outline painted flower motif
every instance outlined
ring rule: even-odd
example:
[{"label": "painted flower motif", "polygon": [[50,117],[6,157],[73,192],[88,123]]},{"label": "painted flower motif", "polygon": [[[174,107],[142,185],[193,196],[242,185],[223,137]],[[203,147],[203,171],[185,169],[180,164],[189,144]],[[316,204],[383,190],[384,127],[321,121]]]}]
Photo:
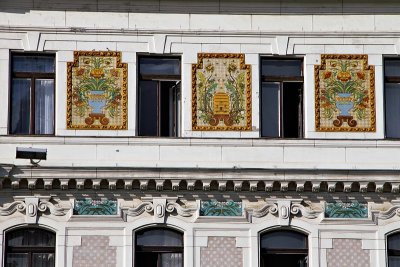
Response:
[{"label": "painted flower motif", "polygon": [[237,69],[236,63],[235,65],[233,62],[229,64],[228,67],[228,71],[231,72],[235,72]]},{"label": "painted flower motif", "polygon": [[104,72],[103,69],[97,68],[96,69],[92,69],[90,72],[90,76],[91,76],[95,78],[100,78],[104,76]]},{"label": "painted flower motif", "polygon": [[357,77],[362,80],[366,79],[365,78],[365,73],[361,71],[357,72]]},{"label": "painted flower motif", "polygon": [[337,80],[338,79],[343,82],[346,82],[350,80],[351,79],[351,75],[350,72],[346,71],[340,71],[337,76]]},{"label": "painted flower motif", "polygon": [[76,70],[76,75],[78,76],[82,76],[84,74],[85,70],[86,69],[80,68]]},{"label": "painted flower motif", "polygon": [[209,64],[207,64],[205,68],[207,72],[214,72],[214,64],[213,66],[210,62]]},{"label": "painted flower motif", "polygon": [[119,76],[119,73],[117,69],[111,69],[110,72],[112,76],[117,77]]},{"label": "painted flower motif", "polygon": [[326,71],[324,74],[324,79],[327,79],[331,77],[332,73],[331,71]]}]

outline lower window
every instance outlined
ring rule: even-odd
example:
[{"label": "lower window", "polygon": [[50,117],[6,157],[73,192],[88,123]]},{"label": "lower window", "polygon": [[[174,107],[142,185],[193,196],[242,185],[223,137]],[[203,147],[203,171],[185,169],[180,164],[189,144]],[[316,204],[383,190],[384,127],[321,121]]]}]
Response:
[{"label": "lower window", "polygon": [[183,267],[183,235],[176,231],[168,229],[158,228],[154,229],[147,229],[136,232],[135,249],[135,267],[140,267],[144,266],[149,267]]},{"label": "lower window", "polygon": [[5,267],[55,267],[55,234],[46,230],[33,228],[26,228],[11,231],[6,234],[5,263]]},{"label": "lower window", "polygon": [[388,267],[400,267],[400,233],[395,233],[397,234],[390,235],[387,240],[387,244],[388,262]]},{"label": "lower window", "polygon": [[261,267],[278,267],[282,266],[289,267],[308,267],[308,247],[307,236],[301,233],[293,231],[275,231],[273,232],[268,232],[261,235],[261,242],[260,255]]}]

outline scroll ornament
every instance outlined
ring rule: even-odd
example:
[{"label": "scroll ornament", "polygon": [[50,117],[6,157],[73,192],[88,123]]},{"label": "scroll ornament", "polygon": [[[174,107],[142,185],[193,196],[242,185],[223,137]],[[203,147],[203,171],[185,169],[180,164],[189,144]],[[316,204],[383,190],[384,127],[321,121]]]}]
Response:
[{"label": "scroll ornament", "polygon": [[71,205],[62,206],[59,204],[54,204],[50,202],[51,198],[50,196],[33,197],[31,196],[14,196],[14,202],[7,204],[0,208],[0,216],[9,216],[17,212],[23,213],[26,217],[26,221],[29,223],[36,223],[39,212],[42,213],[49,211],[51,215],[58,216],[63,216],[67,214],[71,209]]},{"label": "scroll ornament", "polygon": [[315,210],[308,207],[304,205],[302,199],[294,199],[290,200],[284,199],[267,199],[265,205],[258,209],[254,210],[248,210],[249,214],[256,218],[260,218],[266,216],[267,214],[271,214],[277,216],[280,220],[282,225],[289,225],[289,220],[291,216],[301,215],[303,217],[309,219],[314,219],[318,217],[322,212],[322,210]]},{"label": "scroll ornament", "polygon": [[190,217],[197,211],[197,207],[191,208],[186,208],[182,207],[178,202],[177,204],[178,197],[170,197],[168,198],[142,198],[143,202],[135,207],[126,209],[126,215],[135,217],[139,216],[145,212],[150,213],[154,213],[154,217],[157,219],[163,219],[166,213],[173,213],[175,210],[179,216],[186,217]]}]

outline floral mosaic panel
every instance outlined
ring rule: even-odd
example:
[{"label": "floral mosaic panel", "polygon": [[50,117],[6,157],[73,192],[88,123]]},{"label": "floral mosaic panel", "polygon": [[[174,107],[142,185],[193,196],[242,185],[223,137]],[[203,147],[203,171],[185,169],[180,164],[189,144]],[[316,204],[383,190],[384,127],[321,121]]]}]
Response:
[{"label": "floral mosaic panel", "polygon": [[230,54],[198,53],[198,63],[192,65],[192,130],[214,131],[219,130],[251,130],[251,66],[245,64],[245,58],[244,54]]},{"label": "floral mosaic panel", "polygon": [[200,212],[200,216],[242,216],[242,202],[229,201],[225,202],[213,201],[201,201]]},{"label": "floral mosaic panel", "polygon": [[68,62],[67,69],[67,129],[97,129],[116,130],[127,129],[127,63],[121,63],[121,56],[120,52],[79,51],[74,51],[74,62]]},{"label": "floral mosaic panel", "polygon": [[321,55],[321,65],[315,65],[315,90],[316,130],[333,132],[348,131],[366,132],[375,131],[375,78],[374,66],[368,66],[368,55]]},{"label": "floral mosaic panel", "polygon": [[118,211],[117,206],[117,200],[101,199],[77,199],[79,200],[75,200],[73,212],[74,215],[117,215]]},{"label": "floral mosaic panel", "polygon": [[355,201],[353,202],[342,202],[326,203],[325,210],[325,217],[328,218],[368,218],[368,205],[365,203],[360,203]]}]

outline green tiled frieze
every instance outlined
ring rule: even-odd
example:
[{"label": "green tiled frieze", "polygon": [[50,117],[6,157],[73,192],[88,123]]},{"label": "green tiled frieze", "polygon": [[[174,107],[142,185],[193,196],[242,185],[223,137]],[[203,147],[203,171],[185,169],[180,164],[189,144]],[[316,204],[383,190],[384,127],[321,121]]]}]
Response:
[{"label": "green tiled frieze", "polygon": [[225,202],[213,201],[201,201],[200,214],[200,216],[242,216],[242,202],[229,201]]},{"label": "green tiled frieze", "polygon": [[360,203],[356,201],[352,202],[342,202],[326,203],[325,210],[325,217],[328,218],[367,218],[368,216],[368,205],[365,203]]},{"label": "green tiled frieze", "polygon": [[76,215],[117,215],[117,200],[101,199],[77,199],[79,200],[75,200],[75,206],[74,204],[73,214]]}]

